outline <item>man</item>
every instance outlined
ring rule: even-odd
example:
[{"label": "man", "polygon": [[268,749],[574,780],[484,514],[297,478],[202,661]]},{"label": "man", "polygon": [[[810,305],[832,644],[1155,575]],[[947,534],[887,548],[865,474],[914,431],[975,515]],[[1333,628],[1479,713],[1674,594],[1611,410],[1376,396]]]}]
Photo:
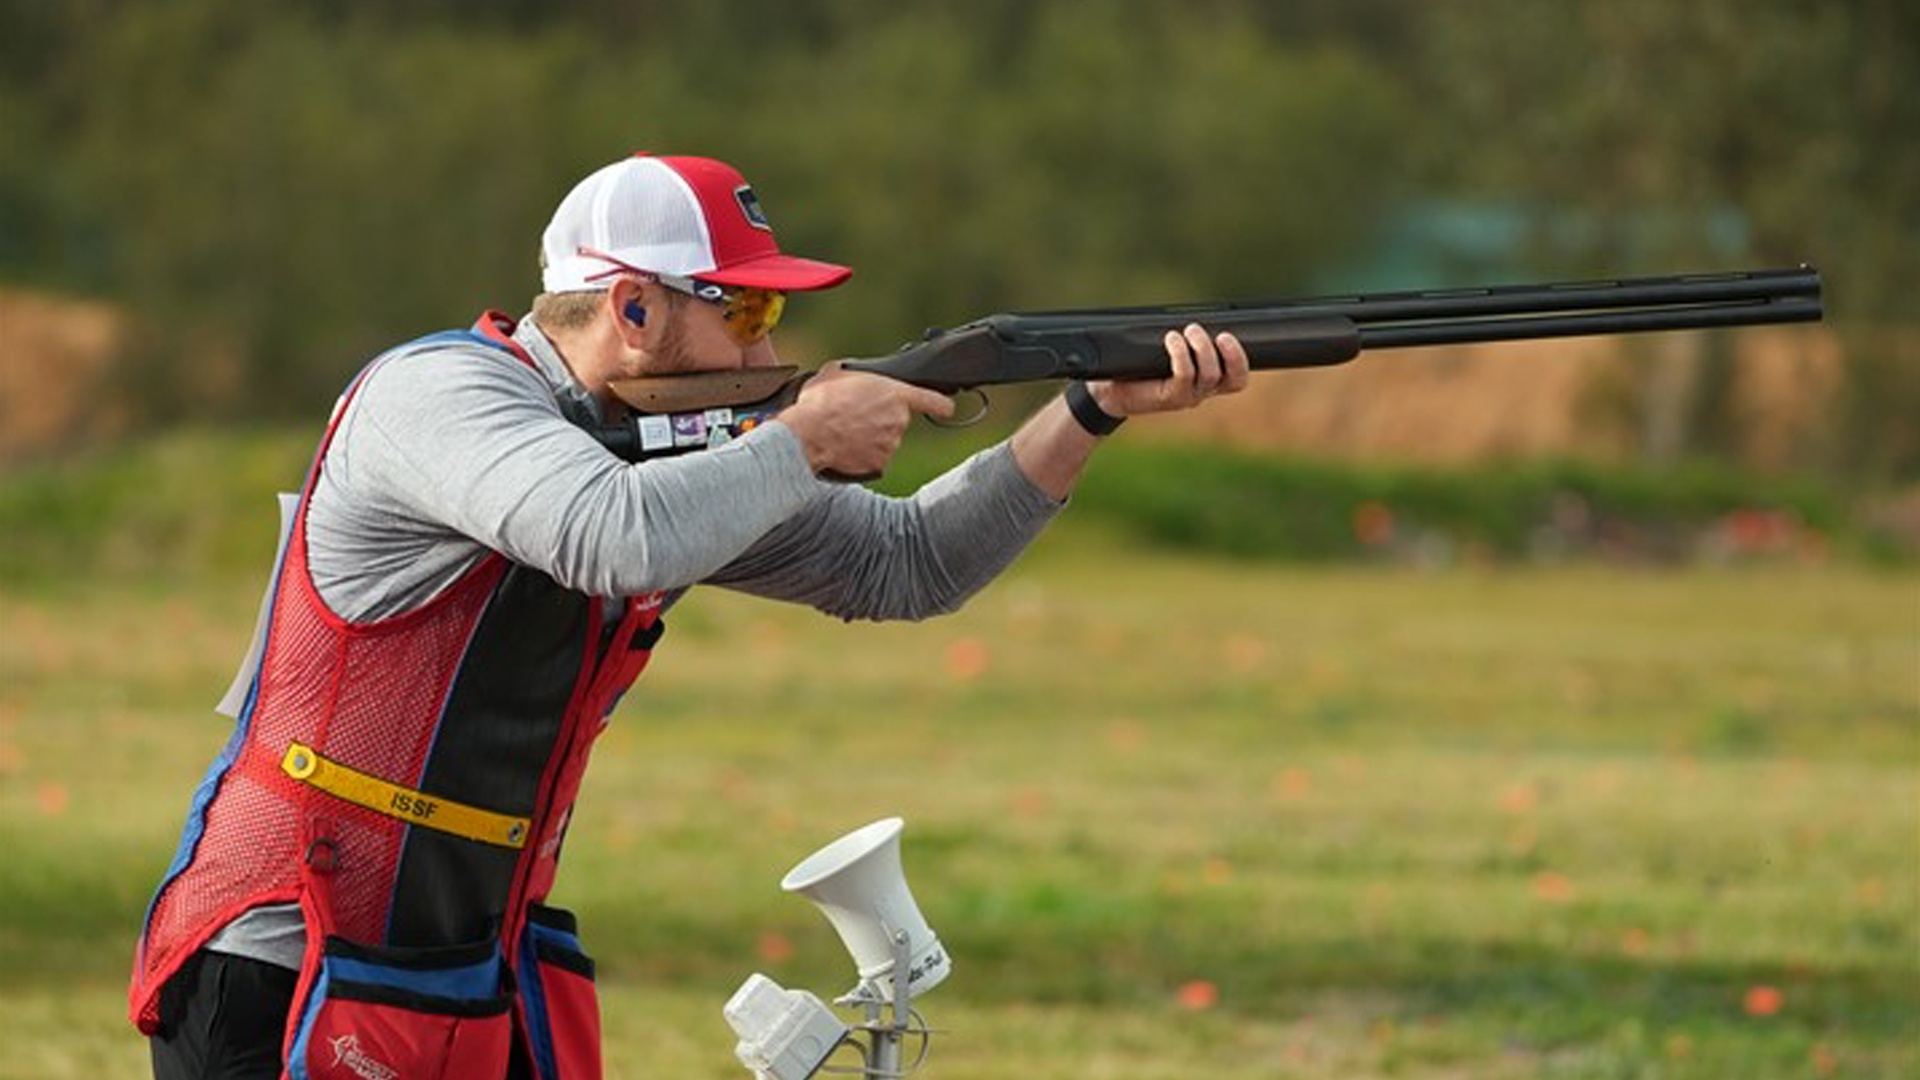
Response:
[{"label": "man", "polygon": [[378,356],[343,396],[314,461],[276,572],[261,649],[233,738],[195,794],[185,835],[150,909],[131,988],[131,1017],[151,1037],[156,1076],[322,1076],[598,1076],[598,1006],[570,914],[543,906],[592,741],[662,634],[661,613],[697,582],[810,605],[845,619],[917,619],[954,609],[1007,566],[1064,502],[1098,438],[1133,414],[1184,408],[1246,385],[1247,358],[1236,340],[1192,326],[1166,339],[1173,374],[1164,381],[1072,386],[1003,444],[982,452],[904,501],[819,478],[880,472],[915,414],[947,416],[946,398],[890,379],[829,368],[772,420],[702,452],[628,465],[592,434],[623,409],[611,384],[634,376],[749,369],[778,363],[769,334],[788,292],[831,288],[851,275],[846,268],[781,254],[752,190],[731,166],[703,158],[634,156],[594,172],[563,199],[542,239],[544,291],[519,323],[489,312],[469,331],[433,335]]}]

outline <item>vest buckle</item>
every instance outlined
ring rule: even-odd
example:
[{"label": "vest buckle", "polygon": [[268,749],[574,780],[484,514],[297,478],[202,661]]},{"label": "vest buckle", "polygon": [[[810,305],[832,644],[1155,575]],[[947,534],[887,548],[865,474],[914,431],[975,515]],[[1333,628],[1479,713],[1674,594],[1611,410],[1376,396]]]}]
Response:
[{"label": "vest buckle", "polygon": [[335,872],[338,867],[338,850],[336,842],[330,838],[323,837],[315,839],[309,843],[304,858],[307,866],[317,874],[329,875]]}]

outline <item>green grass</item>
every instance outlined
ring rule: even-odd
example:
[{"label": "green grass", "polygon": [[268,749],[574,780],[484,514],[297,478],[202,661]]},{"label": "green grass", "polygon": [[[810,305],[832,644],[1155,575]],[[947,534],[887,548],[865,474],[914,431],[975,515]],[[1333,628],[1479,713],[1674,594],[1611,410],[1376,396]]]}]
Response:
[{"label": "green grass", "polygon": [[[850,984],[852,970],[825,920],[776,886],[786,867],[842,831],[890,813],[909,819],[904,852],[916,895],[957,961],[955,975],[923,1003],[941,1036],[929,1077],[1908,1076],[1920,1061],[1920,575],[1847,566],[1630,571],[1592,567],[1444,571],[1286,568],[1141,550],[1082,520],[1067,522],[962,615],[921,626],[854,626],[720,592],[698,592],[673,614],[656,666],[628,698],[598,750],[556,899],[578,910],[603,975],[610,1076],[741,1077],[718,1006],[751,970],[826,994]],[[122,1019],[125,964],[150,888],[171,854],[190,789],[227,734],[210,710],[246,640],[259,581],[209,573],[172,581],[112,570],[0,594],[0,1004],[12,1028],[0,1045],[0,1078],[139,1077],[146,1049]],[[1184,1008],[1181,988],[1204,980],[1218,995],[1209,1009]],[[1753,1016],[1745,1005],[1756,986],[1779,991],[1778,1012]]]},{"label": "green grass", "polygon": [[[1519,462],[1449,470],[1328,462],[1242,453],[1216,447],[1120,442],[1102,450],[1075,495],[1073,517],[1112,536],[1161,549],[1263,562],[1470,564],[1594,561],[1649,564],[1860,561],[1911,569],[1920,563],[1912,538],[1891,533],[1872,507],[1889,493],[1845,492],[1834,484],[1742,472],[1701,460],[1666,469],[1569,463]],[[76,576],[106,576],[144,586],[158,578],[252,575],[274,542],[274,492],[299,489],[315,437],[299,429],[184,429],[70,460],[0,470],[0,589],[31,592],[57,587]],[[934,431],[917,428],[879,486],[892,493],[908,492],[990,439],[991,430]],[[1733,527],[1744,514],[1779,530],[1757,546],[1742,546]],[[1025,410],[1009,394],[1007,420]]]}]

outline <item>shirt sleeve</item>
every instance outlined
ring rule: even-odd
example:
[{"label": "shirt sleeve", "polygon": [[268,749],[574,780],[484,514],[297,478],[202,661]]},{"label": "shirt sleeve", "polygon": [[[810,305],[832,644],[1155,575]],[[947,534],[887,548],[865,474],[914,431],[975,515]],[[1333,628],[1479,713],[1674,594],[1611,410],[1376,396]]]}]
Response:
[{"label": "shirt sleeve", "polygon": [[823,485],[824,493],[724,566],[708,582],[765,597],[808,604],[844,620],[921,619],[955,610],[1007,567],[1064,506],[1036,488],[1019,468],[1009,445],[1004,442],[975,455],[906,499],[888,498],[851,485]]},{"label": "shirt sleeve", "polygon": [[542,378],[518,363],[468,350],[446,349],[382,362],[363,382],[335,434],[308,512],[308,537],[315,578],[325,600],[345,617],[362,619],[408,610],[444,588],[490,550],[546,572],[565,587],[605,597],[687,586],[713,574],[774,527],[810,505],[823,492],[793,431],[775,421],[715,450],[636,464],[625,463],[564,417]]}]

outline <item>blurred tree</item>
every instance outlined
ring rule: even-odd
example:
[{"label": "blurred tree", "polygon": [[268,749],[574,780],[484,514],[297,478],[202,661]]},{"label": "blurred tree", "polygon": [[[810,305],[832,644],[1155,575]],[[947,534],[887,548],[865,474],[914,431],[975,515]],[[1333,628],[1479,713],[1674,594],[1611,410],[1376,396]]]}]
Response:
[{"label": "blurred tree", "polygon": [[[848,290],[794,305],[794,327],[839,353],[886,349],[919,329],[998,309],[1280,294],[1315,285],[1331,266],[1359,265],[1398,206],[1433,197],[1515,209],[1540,227],[1514,274],[1632,273],[1725,262],[1729,234],[1751,262],[1819,261],[1833,282],[1833,312],[1844,324],[1913,319],[1906,293],[1920,268],[1920,15],[1900,0],[1549,3],[1497,9],[1469,0],[1300,0],[1296,3],[982,0],[667,3],[662,0],[304,0],[271,6],[234,0],[0,0],[0,276],[118,299],[143,315],[141,395],[198,411],[314,410],[371,351],[412,334],[466,320],[481,305],[519,308],[533,287],[538,227],[570,181],[632,149],[721,155],[754,176],[786,244],[858,266]],[[1920,448],[1898,435],[1920,405],[1920,377],[1870,343],[1856,350],[1850,464],[1920,473]],[[1684,448],[1711,444],[1715,357],[1661,395]]]},{"label": "blurred tree", "polygon": [[768,78],[798,109],[836,118],[836,123],[766,125],[748,153],[765,156],[801,215],[799,236],[816,237],[868,272],[854,281],[850,320],[829,323],[836,337],[857,348],[889,347],[905,332],[998,309],[1274,294],[1301,286],[1318,263],[1363,240],[1374,216],[1397,189],[1392,172],[1374,166],[1404,132],[1408,113],[1390,84],[1350,52],[1290,52],[1245,19],[1194,21],[1159,4],[1098,2],[1032,7],[1006,38],[982,38],[955,14],[884,20],[826,53],[788,54]]},{"label": "blurred tree", "polygon": [[[1749,225],[1748,260],[1781,266],[1806,261],[1822,266],[1832,287],[1829,310],[1843,324],[1913,318],[1907,295],[1920,267],[1920,59],[1920,20],[1912,6],[1880,0],[1748,4],[1733,0],[1619,0],[1605,5],[1537,4],[1511,10],[1495,29],[1471,0],[1451,0],[1426,7],[1428,53],[1422,64],[1423,99],[1435,103],[1460,154],[1453,182],[1460,190],[1517,199],[1549,209],[1537,218],[1540,257],[1547,261],[1576,260],[1591,272],[1623,272],[1632,267],[1712,266],[1722,245],[1715,232],[1729,206]],[[1884,471],[1920,470],[1920,457],[1885,455],[1911,439],[1888,439],[1920,403],[1920,373],[1895,369],[1868,346],[1854,349],[1851,462]],[[1653,449],[1668,453],[1702,449],[1695,436],[1716,429],[1705,414],[1720,401],[1717,359],[1694,346],[1656,372],[1643,394]],[[1567,210],[1590,215],[1569,235]],[[1660,227],[1639,228],[1652,212]]]},{"label": "blurred tree", "polygon": [[[851,261],[864,270],[850,291],[796,308],[796,322],[844,352],[889,348],[927,323],[956,321],[991,308],[1280,292],[1299,285],[1318,261],[1360,242],[1394,175],[1372,165],[1402,132],[1393,85],[1350,50],[1296,51],[1228,6],[1201,20],[1143,2],[935,4],[914,11],[851,0],[795,11],[776,3],[676,6],[566,3],[542,17],[529,4],[417,5],[398,13],[352,0],[268,8],[225,0],[181,0],[165,5],[117,5],[85,36],[55,19],[39,32],[68,63],[45,65],[50,77],[86,84],[53,155],[66,184],[59,236],[90,232],[108,240],[96,272],[68,276],[126,299],[148,314],[149,379],[190,407],[213,389],[195,376],[212,342],[244,363],[233,399],[249,409],[305,407],[329,399],[347,370],[393,338],[466,319],[480,302],[516,308],[535,287],[531,255],[543,218],[569,181],[629,149],[709,153],[735,160],[759,180],[786,243]],[[14,273],[76,261],[48,236],[23,242]],[[8,202],[33,218],[55,201],[16,182]]]}]

